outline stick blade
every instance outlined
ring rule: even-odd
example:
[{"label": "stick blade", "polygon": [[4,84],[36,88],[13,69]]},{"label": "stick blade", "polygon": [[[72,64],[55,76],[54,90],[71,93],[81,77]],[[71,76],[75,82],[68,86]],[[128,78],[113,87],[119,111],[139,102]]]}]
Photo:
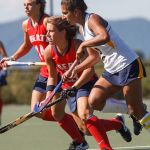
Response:
[{"label": "stick blade", "polygon": [[40,112],[39,103],[36,103],[34,107],[34,112],[37,112],[35,113]]}]

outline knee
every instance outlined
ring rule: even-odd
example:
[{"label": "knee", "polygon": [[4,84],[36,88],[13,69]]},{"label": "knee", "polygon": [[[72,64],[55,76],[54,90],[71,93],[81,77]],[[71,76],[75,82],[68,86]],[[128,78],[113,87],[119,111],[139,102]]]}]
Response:
[{"label": "knee", "polygon": [[89,104],[90,106],[93,110],[97,110],[101,111],[104,107],[106,103],[106,100],[102,100],[99,98],[89,98]]},{"label": "knee", "polygon": [[55,120],[58,121],[62,120],[64,116],[65,112],[56,111],[52,110],[52,115]]},{"label": "knee", "polygon": [[89,112],[83,111],[85,112],[81,112],[79,115],[79,116],[82,121],[84,121],[88,118],[89,114]]}]

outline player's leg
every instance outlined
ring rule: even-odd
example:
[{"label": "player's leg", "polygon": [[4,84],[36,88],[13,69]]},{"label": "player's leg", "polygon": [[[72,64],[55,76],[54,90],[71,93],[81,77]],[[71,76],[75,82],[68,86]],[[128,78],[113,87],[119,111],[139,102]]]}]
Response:
[{"label": "player's leg", "polygon": [[[34,111],[34,108],[35,104],[40,102],[45,99],[46,95],[46,94],[47,78],[43,77],[39,75],[37,79],[36,80],[35,84],[34,84],[32,93],[31,102],[31,111]],[[51,114],[51,109],[47,109],[41,113],[36,116],[43,119],[43,120],[50,121],[55,121],[55,120]]]},{"label": "player's leg", "polygon": [[[142,129],[142,126],[139,122],[134,116],[129,114],[128,111],[127,104],[126,106],[126,101],[124,100],[120,100],[113,98],[108,98],[106,101],[106,103],[102,111],[100,112],[107,113],[120,113],[127,114],[131,115],[129,116],[132,120],[133,124],[133,131],[135,135],[139,135]],[[143,104],[145,108],[146,110],[146,105],[144,104]]]},{"label": "player's leg", "polygon": [[[89,87],[91,90],[90,85],[93,83],[89,82],[89,86],[88,83],[84,86],[79,89],[76,96],[77,100],[77,109],[79,117],[84,121],[86,126],[90,132],[97,142],[100,148],[103,149],[103,148],[112,149],[109,142],[106,132],[108,131],[108,129],[107,127],[109,122],[110,123],[112,124],[109,124],[109,130],[111,125],[111,130],[118,130],[122,128],[122,123],[118,120],[114,118],[113,120],[107,120],[99,119],[94,115],[92,110],[89,106],[88,99],[89,92],[87,88]],[[107,126],[105,128],[105,126],[106,124]],[[103,124],[105,123],[105,125]]]},{"label": "player's leg", "polygon": [[[78,130],[77,126],[74,121],[72,117],[71,116],[66,114],[65,116],[64,113],[65,115],[64,111],[64,105],[62,105],[63,107],[55,107],[59,110],[57,110],[58,113],[60,108],[61,109],[63,113],[61,114],[57,114],[57,113],[55,114],[56,111],[54,111],[56,109],[53,109],[53,115],[52,114],[52,109],[47,109],[38,115],[37,117],[44,119],[42,120],[51,121],[56,121],[53,116],[54,116],[55,116],[60,125],[64,130],[68,130],[69,129],[67,126],[65,126],[68,122],[72,122],[75,124],[73,124],[77,129]],[[31,103],[31,109],[33,112],[34,108],[34,107],[36,103],[41,101],[45,99],[46,94],[47,78],[46,78],[39,76],[37,79],[33,88]],[[74,137],[78,139],[80,139],[76,136],[78,136],[82,139],[84,138],[79,136],[81,136],[81,135],[79,131],[75,132],[77,134],[73,135],[73,139]],[[69,130],[68,134],[73,134],[74,130]],[[72,129],[73,127],[72,125],[70,129]],[[68,129],[66,129],[67,127]]]},{"label": "player's leg", "polygon": [[55,105],[51,107],[52,113],[53,116],[60,126],[72,139],[74,141],[78,143],[82,143],[84,140],[84,139],[80,133],[78,127],[73,118],[71,115],[66,113],[65,110],[66,101],[60,101],[62,102],[58,103]]},{"label": "player's leg", "polygon": [[71,114],[73,117],[73,118],[78,126],[79,129],[84,135],[91,136],[91,135],[86,126],[85,127],[85,122],[79,117],[77,111],[76,111]]},{"label": "player's leg", "polygon": [[90,133],[94,138],[98,144],[100,148],[105,148],[103,147],[110,149],[108,150],[112,149],[109,142],[106,132],[101,123],[98,122],[98,118],[97,117],[93,115],[93,111],[89,108],[88,101],[88,97],[80,97],[79,99],[78,97],[77,104],[77,110],[79,117],[83,120],[86,127],[89,131]]},{"label": "player's leg", "polygon": [[[103,109],[103,105],[104,105],[106,99],[111,96],[115,93],[120,90],[120,87],[112,85],[112,84],[105,79],[104,78],[100,78],[96,83],[93,88],[89,96],[89,103],[92,108],[98,110]],[[102,118],[99,122],[104,125],[105,129],[106,132],[110,130],[122,130],[124,132],[124,136],[127,136],[123,139],[126,139],[127,143],[129,141],[131,141],[132,137],[131,139],[131,134],[129,130],[127,130],[125,131],[123,127],[126,125],[122,122],[122,126],[119,126],[118,121],[119,120],[114,119],[108,120],[102,120]]]},{"label": "player's leg", "polygon": [[134,80],[128,84],[128,85],[123,88],[123,92],[128,105],[129,111],[129,113],[136,117],[137,120],[140,120],[140,122],[147,131],[150,132],[150,113],[146,111],[142,101],[142,90],[141,79],[138,79]]}]

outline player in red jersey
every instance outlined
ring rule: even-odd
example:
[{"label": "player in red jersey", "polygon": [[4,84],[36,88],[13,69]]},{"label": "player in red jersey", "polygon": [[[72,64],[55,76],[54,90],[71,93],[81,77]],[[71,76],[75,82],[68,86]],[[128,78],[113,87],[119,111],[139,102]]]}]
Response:
[{"label": "player in red jersey", "polygon": [[[15,61],[20,58],[26,55],[31,49],[34,46],[37,51],[38,54],[41,61],[44,61],[44,58],[43,53],[45,48],[48,44],[48,42],[46,39],[46,30],[44,24],[45,21],[48,16],[48,15],[44,13],[45,3],[45,1],[43,0],[37,1],[39,0],[24,0],[24,5],[25,11],[28,17],[29,17],[27,20],[23,21],[22,26],[24,34],[24,41],[18,49],[12,56],[3,58],[1,61],[1,63],[3,66],[7,65],[6,61],[10,60]],[[31,110],[33,111],[35,103],[38,101],[41,101],[45,96],[46,85],[44,89],[44,84],[46,84],[46,78],[48,77],[47,70],[46,66],[45,66],[41,68],[39,77],[38,78],[34,86],[32,94],[31,106]],[[41,83],[42,85],[40,85],[40,81]]]},{"label": "player in red jersey", "polygon": [[[45,5],[45,0],[24,0],[24,5],[25,11],[26,13],[29,18],[23,22],[22,26],[23,26],[24,37],[24,41],[19,48],[11,57],[7,57],[1,60],[1,64],[4,66],[8,66],[6,61],[10,60],[14,60],[14,61],[22,57],[28,53],[31,49],[33,47],[35,48],[38,54],[41,61],[45,62],[43,54],[45,48],[48,44],[47,38],[46,37],[46,33],[45,22],[47,19],[48,15],[44,13]],[[72,141],[76,140],[81,143],[84,139],[81,135],[76,124],[71,115],[65,113],[64,108],[61,111],[61,113],[57,112],[54,117],[52,116],[51,109],[48,109],[42,113],[38,116],[36,117],[39,117],[45,120],[50,121],[57,121],[61,128],[63,128],[68,135],[74,140]],[[33,111],[36,103],[41,101],[45,99],[46,93],[46,88],[48,75],[47,68],[46,66],[45,66],[41,68],[40,73],[40,74],[37,79],[33,88],[31,102],[31,111]],[[68,126],[68,122],[69,122],[71,126]]]},{"label": "player in red jersey", "polygon": [[[93,114],[93,110],[89,107],[88,102],[88,96],[93,86],[97,79],[95,72],[93,67],[87,69],[82,72],[80,72],[73,77],[75,78],[71,78],[66,79],[64,75],[69,69],[69,68],[76,58],[76,51],[80,45],[81,41],[73,39],[76,33],[77,28],[73,25],[70,25],[67,20],[63,19],[60,17],[54,17],[54,16],[47,19],[46,27],[47,29],[47,36],[50,44],[47,47],[44,52],[45,60],[47,64],[49,73],[48,83],[49,90],[46,95],[49,95],[53,89],[53,88],[57,83],[57,72],[58,70],[65,81],[62,87],[63,89],[70,88],[76,92],[75,96],[69,98],[67,101],[71,112],[74,113],[74,116],[81,118],[87,128],[98,143],[100,149],[105,150],[112,150],[106,132],[112,130],[117,130],[123,137],[127,142],[131,141],[131,136],[130,132],[121,119],[115,118],[108,120],[103,119],[99,119]],[[86,148],[83,143],[79,143],[75,142],[76,145],[76,149],[85,150]],[[83,60],[88,56],[91,52],[97,55],[97,51],[91,51],[90,50],[84,51],[85,54]],[[58,109],[56,105],[52,107],[55,111],[59,111],[63,105],[61,104]],[[44,101],[40,103],[42,104],[44,102]]]}]

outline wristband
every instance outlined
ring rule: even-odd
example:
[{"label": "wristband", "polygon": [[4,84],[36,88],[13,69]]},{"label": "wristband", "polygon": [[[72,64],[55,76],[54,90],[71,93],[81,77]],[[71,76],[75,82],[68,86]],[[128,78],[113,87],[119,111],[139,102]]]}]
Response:
[{"label": "wristband", "polygon": [[54,85],[48,85],[46,88],[47,93],[49,91],[53,91],[56,86]]}]

